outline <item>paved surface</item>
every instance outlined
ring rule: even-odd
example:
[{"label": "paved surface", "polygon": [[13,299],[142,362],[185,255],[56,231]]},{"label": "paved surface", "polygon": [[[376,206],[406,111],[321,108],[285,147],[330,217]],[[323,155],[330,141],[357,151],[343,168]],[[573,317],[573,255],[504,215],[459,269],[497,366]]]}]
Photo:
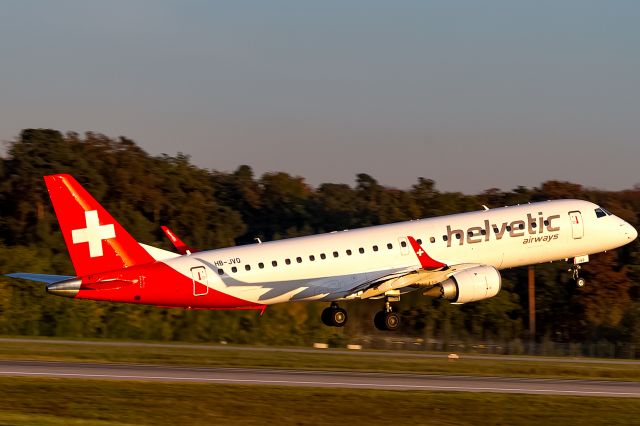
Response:
[{"label": "paved surface", "polygon": [[[15,343],[30,343],[64,345],[94,346],[129,347],[167,348],[175,348],[217,351],[232,350],[254,352],[312,353],[339,354],[378,356],[388,356],[414,358],[442,358],[448,356],[444,352],[439,354],[407,351],[373,351],[328,349],[287,348],[225,345],[184,344],[176,343],[155,343],[133,342],[103,341],[79,340],[46,339],[0,338],[0,342]],[[511,361],[546,362],[580,364],[640,365],[640,360],[635,360],[598,359],[588,358],[563,357],[523,356],[481,355],[463,354],[459,355],[466,359]]]},{"label": "paved surface", "polygon": [[400,390],[449,391],[485,392],[614,397],[640,397],[640,382],[569,380],[431,375],[346,372],[295,370],[223,368],[201,368],[132,364],[109,364],[29,361],[0,361],[0,376],[50,377],[65,378],[159,381],[259,385],[293,386]]}]

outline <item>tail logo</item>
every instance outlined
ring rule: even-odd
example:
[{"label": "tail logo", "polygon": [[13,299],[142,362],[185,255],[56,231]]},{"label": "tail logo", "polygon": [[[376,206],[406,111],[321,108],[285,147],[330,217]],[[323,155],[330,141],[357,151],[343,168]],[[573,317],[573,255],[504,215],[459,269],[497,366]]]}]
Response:
[{"label": "tail logo", "polygon": [[115,229],[113,224],[104,225],[100,225],[97,210],[92,210],[90,211],[85,211],[85,218],[86,228],[72,230],[72,240],[73,244],[88,243],[89,247],[89,255],[91,258],[103,256],[103,252],[102,241],[114,238],[116,237]]}]

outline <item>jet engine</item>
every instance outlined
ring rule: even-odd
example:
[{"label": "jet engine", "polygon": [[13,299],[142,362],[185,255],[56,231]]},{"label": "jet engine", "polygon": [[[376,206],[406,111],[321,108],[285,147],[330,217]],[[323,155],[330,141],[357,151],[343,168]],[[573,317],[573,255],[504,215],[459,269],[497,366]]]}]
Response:
[{"label": "jet engine", "polygon": [[455,304],[461,304],[490,298],[498,294],[501,288],[501,275],[493,266],[477,266],[456,272],[447,279],[423,294],[451,300]]}]

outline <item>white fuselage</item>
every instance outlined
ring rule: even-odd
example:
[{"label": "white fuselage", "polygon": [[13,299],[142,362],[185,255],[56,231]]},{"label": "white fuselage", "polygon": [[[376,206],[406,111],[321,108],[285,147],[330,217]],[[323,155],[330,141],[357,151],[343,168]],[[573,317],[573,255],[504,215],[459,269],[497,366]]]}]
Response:
[{"label": "white fuselage", "polygon": [[597,217],[598,205],[582,200],[558,200],[479,211],[284,240],[200,252],[163,261],[187,277],[195,276],[193,271],[203,271],[206,278],[199,280],[209,288],[251,302],[265,305],[298,300],[336,300],[354,297],[356,291],[369,283],[386,277],[419,270],[422,266],[407,240],[408,235],[416,238],[430,257],[447,265],[472,264],[488,265],[501,269],[577,257],[609,250],[626,244],[636,238],[637,234],[634,228],[618,217],[608,214]]}]

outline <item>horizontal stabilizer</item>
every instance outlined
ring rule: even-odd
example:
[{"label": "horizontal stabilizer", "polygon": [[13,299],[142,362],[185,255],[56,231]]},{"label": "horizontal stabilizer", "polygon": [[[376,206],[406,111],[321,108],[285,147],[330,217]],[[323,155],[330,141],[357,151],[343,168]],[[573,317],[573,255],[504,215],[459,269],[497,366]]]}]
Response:
[{"label": "horizontal stabilizer", "polygon": [[76,278],[73,276],[53,275],[49,274],[22,273],[12,273],[10,274],[4,274],[9,277],[21,279],[50,284],[74,278]]}]

